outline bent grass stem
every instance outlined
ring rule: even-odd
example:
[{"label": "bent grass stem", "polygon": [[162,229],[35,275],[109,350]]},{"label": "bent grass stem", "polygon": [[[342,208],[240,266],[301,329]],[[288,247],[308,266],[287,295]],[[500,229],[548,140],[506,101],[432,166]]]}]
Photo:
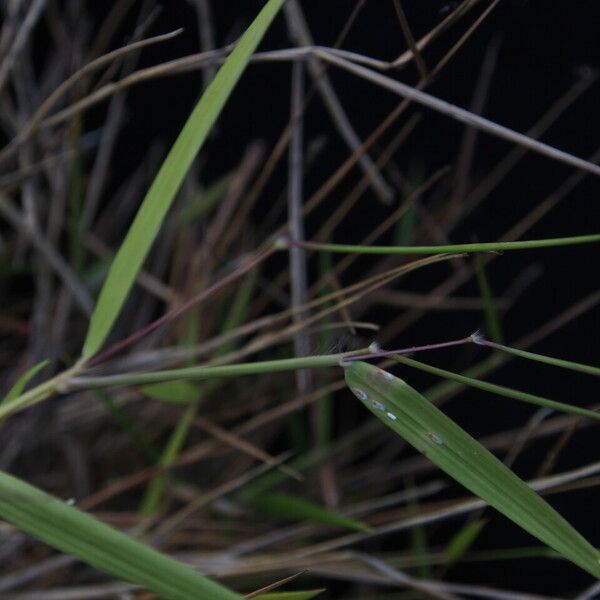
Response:
[{"label": "bent grass stem", "polygon": [[425,246],[369,246],[323,243],[307,241],[288,240],[278,244],[278,248],[300,247],[316,251],[349,254],[374,254],[378,255],[389,254],[413,255],[418,254],[440,254],[454,252],[499,252],[516,250],[535,249],[600,242],[600,233],[587,235],[533,240],[460,244]]}]

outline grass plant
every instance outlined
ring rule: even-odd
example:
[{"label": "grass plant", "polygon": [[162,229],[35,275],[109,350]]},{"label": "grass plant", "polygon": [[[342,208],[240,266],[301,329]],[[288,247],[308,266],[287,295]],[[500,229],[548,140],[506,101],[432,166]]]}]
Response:
[{"label": "grass plant", "polygon": [[[317,46],[297,0],[264,0],[236,42],[215,49],[209,1],[197,1],[202,54],[138,69],[139,52],[175,39],[181,32],[147,35],[157,14],[139,8],[130,42],[114,51],[114,38],[131,2],[115,2],[96,37],[85,28],[75,36],[84,55],[74,74],[62,61],[34,86],[34,41],[46,31],[51,48],[69,21],[69,10],[42,1],[8,4],[0,38],[0,88],[7,141],[0,153],[0,274],[4,305],[0,327],[12,335],[2,346],[0,517],[5,523],[0,593],[18,597],[162,597],[176,600],[358,598],[433,597],[519,597],[520,593],[452,580],[465,565],[505,562],[518,570],[531,561],[557,562],[575,581],[580,598],[600,573],[597,533],[586,518],[576,528],[568,522],[577,512],[566,503],[566,518],[543,496],[570,491],[568,498],[597,489],[600,467],[592,447],[576,465],[558,469],[572,439],[578,441],[600,418],[591,398],[523,392],[503,383],[508,363],[534,374],[540,369],[593,381],[600,368],[579,357],[555,358],[544,345],[550,335],[567,336],[575,320],[598,308],[600,293],[587,287],[564,310],[517,325],[520,303],[540,273],[528,268],[564,252],[582,262],[596,252],[600,233],[572,231],[541,238],[532,231],[584,177],[598,178],[597,156],[585,159],[537,140],[541,127],[522,133],[439,99],[425,90],[491,17],[497,3],[459,2],[432,30],[415,40],[400,0],[392,1],[406,51],[390,63],[343,49],[366,3],[357,1],[333,47]],[[186,73],[201,68],[205,87],[169,150],[154,147],[145,160],[153,175],[146,181],[143,169],[129,174],[115,192],[106,183],[124,119],[124,100],[131,87],[160,76]],[[208,178],[202,169],[229,103],[246,108],[238,84],[255,62],[293,64],[290,120],[265,156],[263,144],[227,142],[239,162]],[[461,243],[455,228],[470,228],[469,213],[485,203],[527,151],[572,173],[566,183],[520,214],[495,241]],[[418,128],[423,106],[466,124],[458,165],[438,170],[418,186],[411,186],[392,156]],[[405,98],[362,142],[331,81],[331,69],[340,68]],[[466,387],[504,398],[493,405],[498,410],[517,399],[516,419],[490,434],[468,433],[446,414],[444,402],[459,403]],[[304,186],[323,157],[317,141],[304,138],[316,95],[344,146],[345,160],[308,195]],[[477,129],[515,145],[492,184],[481,174],[485,195],[467,175]],[[510,521],[544,546],[486,538],[500,518]],[[434,344],[419,336],[421,325],[442,311],[451,316]],[[261,44],[272,26],[285,26],[294,47],[265,50]],[[592,85],[586,79],[543,119],[556,119]],[[380,73],[412,66],[420,73],[413,87]],[[104,105],[101,130],[87,132],[87,111]],[[508,283],[494,279],[499,261],[520,265]],[[426,52],[433,42],[446,48],[436,65]],[[377,223],[372,228],[359,205],[368,199]],[[533,474],[514,462],[522,455],[534,463]],[[535,390],[544,380],[532,378],[517,387]],[[23,298],[17,284],[24,279],[33,291]],[[487,505],[503,516],[481,517]],[[526,454],[539,443],[545,456]],[[344,178],[359,178],[345,193]],[[454,481],[468,497],[456,499]],[[473,332],[483,324],[491,338]],[[402,370],[402,379],[389,372],[391,365]],[[361,403],[375,416],[367,421]],[[458,41],[448,33],[462,27]]]}]

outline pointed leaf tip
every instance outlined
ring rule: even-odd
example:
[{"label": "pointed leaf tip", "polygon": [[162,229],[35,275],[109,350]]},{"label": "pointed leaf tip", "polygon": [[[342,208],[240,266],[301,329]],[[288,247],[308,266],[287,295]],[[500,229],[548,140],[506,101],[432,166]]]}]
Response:
[{"label": "pointed leaf tip", "polygon": [[345,377],[348,387],[361,402],[386,425],[393,430],[450,476],[534,536],[595,577],[600,579],[600,553],[544,500],[491,453],[424,397],[402,380],[383,370],[364,362],[357,361],[345,365]]}]

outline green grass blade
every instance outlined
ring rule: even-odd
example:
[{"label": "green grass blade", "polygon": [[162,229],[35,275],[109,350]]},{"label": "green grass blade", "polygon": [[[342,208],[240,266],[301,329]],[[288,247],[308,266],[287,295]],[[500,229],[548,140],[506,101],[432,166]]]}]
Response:
[{"label": "green grass blade", "polygon": [[49,360],[45,360],[38,363],[29,369],[22,375],[17,380],[5,396],[0,402],[0,404],[5,403],[9,403],[14,399],[20,396],[28,382],[40,371],[48,364]]},{"label": "green grass blade", "polygon": [[[428,543],[426,527],[422,523],[410,528],[411,553],[422,556],[428,554]],[[407,505],[409,518],[411,518],[418,515],[420,511],[419,507],[418,494],[413,495],[415,496],[409,497]],[[418,577],[425,579],[433,576],[431,565],[425,564],[420,564],[416,570]],[[404,486],[406,490],[414,489],[415,485],[413,477],[407,477]]]},{"label": "green grass blade", "polygon": [[[196,415],[200,398],[189,404],[185,412],[172,433],[167,444],[162,453],[158,464],[161,466],[167,466],[173,463],[182,448],[190,428]],[[165,472],[152,479],[147,488],[140,507],[140,513],[144,516],[150,516],[154,515],[158,508],[163,495],[164,490],[170,477],[170,473]]]},{"label": "green grass blade", "polygon": [[233,179],[233,174],[227,174],[221,178],[204,190],[202,190],[199,194],[180,210],[176,221],[177,225],[183,225],[188,224],[198,219],[200,219],[214,208],[223,198],[226,194],[230,186]]},{"label": "green grass blade", "polygon": [[471,253],[480,252],[497,252],[555,247],[600,242],[600,234],[533,240],[524,240],[508,242],[496,242],[457,244],[430,246],[368,246],[291,241],[286,246],[299,246],[310,250],[349,254],[401,255],[432,254],[467,252]]},{"label": "green grass blade", "polygon": [[90,358],[100,349],[116,320],[172,202],[190,166],[219,115],[224,105],[273,19],[285,0],[269,0],[244,34],[195,107],[162,165],[147,194],[112,264],[93,313],[82,351],[83,358]]},{"label": "green grass blade", "polygon": [[255,600],[311,600],[327,590],[324,589],[318,589],[316,590],[282,592],[276,592],[261,594],[252,598]]},{"label": "green grass blade", "polygon": [[370,411],[451,477],[534,536],[595,577],[600,579],[600,552],[589,543],[537,494],[500,461],[436,407],[403,381],[380,369],[364,362],[353,362],[345,365],[345,377],[348,386]]},{"label": "green grass blade", "polygon": [[477,281],[484,310],[486,326],[490,336],[493,341],[499,343],[503,343],[503,334],[501,322],[498,312],[489,280],[487,276],[483,262],[480,256],[476,254],[475,259],[475,266]]},{"label": "green grass blade", "polygon": [[283,518],[292,521],[316,521],[357,531],[370,531],[371,529],[363,522],[343,516],[321,506],[317,504],[282,493],[270,493],[258,495],[251,500],[252,505],[263,511]]},{"label": "green grass blade", "polygon": [[149,460],[155,461],[159,458],[159,453],[152,443],[148,440],[140,429],[136,424],[112,399],[108,394],[98,389],[95,394],[115,421],[130,437],[134,441],[138,447]]},{"label": "green grass blade", "polygon": [[593,375],[600,376],[600,367],[585,364],[556,358],[521,350],[482,339],[475,339],[476,343],[522,358],[566,369]]},{"label": "green grass blade", "polygon": [[170,381],[144,386],[141,392],[152,399],[171,404],[188,404],[197,400],[200,394],[200,387],[185,381]]},{"label": "green grass blade", "polygon": [[[221,384],[220,380],[214,379],[202,387],[185,381],[171,381],[144,387],[143,390],[153,398],[168,402],[185,402],[189,405],[187,410],[179,420],[168,441],[159,461],[160,466],[167,466],[173,463],[176,459],[184,445],[201,401],[206,395],[218,388]],[[256,270],[246,277],[241,290],[236,296],[232,307],[221,330],[224,333],[234,328],[243,322],[250,300],[256,277]],[[158,509],[169,480],[169,474],[163,473],[152,479],[148,486],[141,505],[141,513],[146,516],[153,516]],[[197,343],[195,332],[199,329],[195,326],[188,329],[192,337],[188,340],[192,346]],[[225,344],[216,351],[216,356],[221,356],[234,346],[231,344]]]},{"label": "green grass blade", "polygon": [[596,412],[591,410],[568,404],[556,401],[503,386],[486,382],[463,375],[458,374],[448,371],[405,357],[398,356],[393,358],[403,364],[456,382],[499,395],[558,411],[576,415],[594,420],[600,420],[600,412]]},{"label": "green grass blade", "polygon": [[478,520],[468,523],[457,532],[451,539],[447,545],[445,551],[447,559],[447,564],[453,564],[459,561],[470,548],[481,531],[488,521],[479,518]]},{"label": "green grass blade", "polygon": [[0,472],[0,517],[62,552],[75,556],[84,562],[121,579],[132,582],[171,600],[240,600],[242,596],[204,577],[190,568],[90,516],[86,513],[68,505],[64,502],[6,473]]}]

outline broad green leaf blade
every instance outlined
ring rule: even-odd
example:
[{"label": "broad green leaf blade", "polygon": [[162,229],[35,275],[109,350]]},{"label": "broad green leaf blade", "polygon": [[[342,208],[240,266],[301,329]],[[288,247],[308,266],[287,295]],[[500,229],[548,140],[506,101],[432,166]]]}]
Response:
[{"label": "broad green leaf blade", "polygon": [[38,363],[29,369],[22,375],[18,379],[11,388],[6,395],[0,402],[0,403],[8,403],[12,400],[20,396],[28,382],[40,371],[48,364],[49,360],[45,360]]},{"label": "broad green leaf blade", "polygon": [[344,366],[347,385],[371,412],[449,475],[524,529],[595,577],[600,579],[600,552],[590,544],[550,506],[511,471],[480,444],[415,390],[403,381],[380,369],[364,362],[353,362]]},{"label": "broad green leaf blade", "polygon": [[86,563],[111,574],[120,579],[130,581],[171,600],[240,600],[242,596],[204,577],[190,568],[90,516],[86,513],[68,505],[64,502],[6,473],[0,472],[0,517],[62,552],[75,556]]},{"label": "broad green leaf blade", "polygon": [[204,93],[191,114],[157,174],[112,264],[93,313],[82,351],[83,358],[90,358],[100,349],[116,320],[172,202],[189,168],[266,31],[285,0],[269,0],[241,38],[235,48]]},{"label": "broad green leaf blade", "polygon": [[319,589],[315,590],[298,591],[282,592],[275,592],[263,594],[253,597],[256,600],[311,600],[325,591],[325,589]]},{"label": "broad green leaf blade", "polygon": [[294,521],[316,521],[360,531],[370,531],[370,529],[366,524],[354,519],[343,516],[323,507],[311,502],[281,493],[270,493],[266,494],[262,494],[252,498],[251,503],[262,511]]}]

